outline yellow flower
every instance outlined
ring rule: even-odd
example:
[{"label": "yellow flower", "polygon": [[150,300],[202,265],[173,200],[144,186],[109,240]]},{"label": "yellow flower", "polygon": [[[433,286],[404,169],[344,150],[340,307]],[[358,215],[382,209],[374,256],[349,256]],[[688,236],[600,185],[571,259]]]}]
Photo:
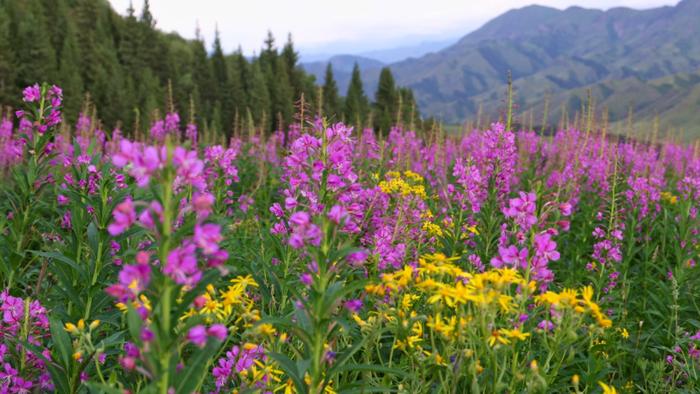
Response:
[{"label": "yellow flower", "polygon": [[234,284],[235,286],[239,286],[243,288],[244,289],[249,286],[254,287],[258,287],[258,286],[257,282],[253,279],[251,275],[248,275],[244,276],[239,276],[230,280],[230,282]]},{"label": "yellow flower", "polygon": [[564,289],[559,295],[559,302],[563,304],[569,304],[567,305],[573,306],[577,305],[577,297],[578,293],[576,290],[572,289]]},{"label": "yellow flower", "polygon": [[75,335],[76,334],[80,333],[79,332],[78,328],[72,323],[69,322],[65,324],[65,330],[70,333]]},{"label": "yellow flower", "polygon": [[78,361],[79,360],[82,358],[82,353],[80,351],[76,351],[72,356],[74,360]]},{"label": "yellow flower", "polygon": [[94,330],[95,329],[99,326],[100,322],[100,320],[94,320],[89,326],[90,330]]},{"label": "yellow flower", "polygon": [[516,328],[511,330],[505,329],[501,329],[500,328],[499,333],[511,339],[516,339],[522,341],[527,339],[531,334],[529,333],[524,333],[518,328]]},{"label": "yellow flower", "polygon": [[455,330],[456,322],[456,317],[452,316],[449,320],[447,320],[443,323],[440,313],[437,313],[435,317],[429,316],[428,321],[426,325],[430,328],[448,338],[452,335]]},{"label": "yellow flower", "polygon": [[578,386],[580,382],[580,378],[578,374],[574,374],[572,377],[572,383],[574,386]]},{"label": "yellow flower", "polygon": [[440,226],[428,221],[425,221],[422,226],[422,230],[426,232],[427,234],[431,236],[435,236],[439,237],[443,236],[443,232]]},{"label": "yellow flower", "polygon": [[503,344],[506,345],[510,343],[510,341],[499,333],[499,331],[493,331],[488,339],[488,344],[492,347],[493,347],[499,344]]},{"label": "yellow flower", "polygon": [[591,285],[584,287],[581,294],[583,298],[586,303],[591,303],[592,301],[593,293],[593,289]]},{"label": "yellow flower", "polygon": [[535,296],[535,301],[539,304],[546,304],[553,305],[555,306],[559,304],[560,300],[560,295],[552,291],[548,291],[546,292]]},{"label": "yellow flower", "polygon": [[80,319],[78,322],[77,326],[80,331],[81,329],[81,331],[85,329],[85,323],[83,319]]},{"label": "yellow flower", "polygon": [[471,233],[475,235],[479,235],[480,234],[476,226],[470,226],[466,229]]},{"label": "yellow flower", "polygon": [[222,305],[216,300],[211,298],[211,297],[208,293],[204,296],[207,300],[204,305],[199,312],[201,314],[222,314]]},{"label": "yellow flower", "polygon": [[599,318],[598,321],[599,326],[600,326],[603,328],[608,328],[612,326],[612,322],[610,319],[604,318]]},{"label": "yellow flower", "polygon": [[624,327],[621,331],[621,335],[624,339],[628,339],[629,337],[629,333],[627,329],[625,328]]},{"label": "yellow flower", "polygon": [[235,305],[241,304],[245,289],[241,286],[235,285],[233,286],[229,286],[227,290],[221,293],[222,304],[226,307],[226,306]]},{"label": "yellow flower", "polygon": [[266,323],[257,326],[257,331],[263,335],[273,336],[276,332],[275,328],[270,324]]},{"label": "yellow flower", "polygon": [[402,298],[401,303],[400,305],[402,310],[409,310],[412,306],[414,301],[418,300],[420,298],[418,295],[412,294],[405,294]]},{"label": "yellow flower", "polygon": [[666,201],[673,205],[674,205],[678,202],[678,198],[673,193],[666,191],[660,193],[660,195],[662,200]]},{"label": "yellow flower", "polygon": [[475,369],[477,373],[478,374],[482,373],[484,370],[480,363],[480,360],[477,359],[475,365]]},{"label": "yellow flower", "polygon": [[535,372],[538,372],[538,363],[536,359],[533,359],[530,364],[530,368]]},{"label": "yellow flower", "polygon": [[601,387],[603,391],[602,393],[605,394],[617,394],[617,391],[614,386],[611,386],[599,381],[598,383],[600,387]]},{"label": "yellow flower", "polygon": [[297,392],[296,391],[293,380],[292,379],[288,379],[286,383],[283,385],[274,390],[274,392],[278,392],[284,389],[283,393],[286,394],[294,394]]}]

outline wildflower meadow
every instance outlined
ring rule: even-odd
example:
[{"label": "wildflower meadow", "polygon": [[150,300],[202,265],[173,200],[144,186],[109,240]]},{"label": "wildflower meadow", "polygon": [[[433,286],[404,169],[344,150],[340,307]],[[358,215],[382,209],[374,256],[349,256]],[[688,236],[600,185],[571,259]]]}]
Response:
[{"label": "wildflower meadow", "polygon": [[24,88],[21,108],[0,120],[0,393],[403,393],[687,393],[700,391],[700,150],[697,145],[613,136],[592,124],[545,133],[515,129],[510,119],[464,133],[413,129],[399,121],[386,136],[302,112],[290,126],[272,133],[251,126],[222,141],[171,111],[138,136],[105,129],[87,113],[71,125],[62,119],[62,89],[49,83]]}]

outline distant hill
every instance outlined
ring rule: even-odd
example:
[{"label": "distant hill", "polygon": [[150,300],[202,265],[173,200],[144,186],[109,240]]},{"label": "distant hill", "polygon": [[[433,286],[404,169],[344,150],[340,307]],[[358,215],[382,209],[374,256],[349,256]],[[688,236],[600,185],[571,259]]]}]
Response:
[{"label": "distant hill", "polygon": [[305,71],[315,76],[318,83],[323,84],[325,76],[326,67],[329,61],[332,64],[334,76],[342,96],[346,93],[351,77],[352,70],[356,62],[358,64],[363,73],[363,80],[366,93],[373,94],[377,83],[380,70],[385,65],[383,62],[367,57],[355,55],[337,55],[332,57],[327,61],[321,61],[306,63],[302,63],[301,66]]},{"label": "distant hill", "polygon": [[[556,121],[563,107],[576,112],[590,89],[600,109],[607,106],[611,123],[626,119],[630,105],[634,107],[635,120],[646,123],[658,116],[661,127],[682,128],[688,137],[700,137],[700,101],[700,0],[684,0],[676,5],[643,10],[615,8],[604,11],[573,6],[564,10],[535,5],[509,11],[490,21],[480,28],[441,50],[389,64],[399,85],[411,87],[414,91],[423,114],[434,116],[448,123],[456,123],[475,118],[480,106],[483,113],[494,119],[503,111],[508,71],[512,72],[519,114],[532,109],[537,119],[541,119],[545,97],[549,97],[551,120]],[[385,64],[371,57],[344,55],[330,58],[341,92],[345,93],[354,61],[361,66],[366,92],[371,95],[375,92],[379,71]],[[301,65],[322,84],[326,62],[316,62]]]},{"label": "distant hill", "polygon": [[510,11],[494,19],[449,47],[432,54],[391,64],[397,83],[413,88],[423,113],[436,116],[447,122],[459,122],[475,116],[481,104],[485,113],[496,113],[502,108],[508,70],[512,72],[519,111],[541,108],[545,95],[551,95],[552,113],[565,103],[571,109],[590,87],[598,103],[609,107],[612,121],[625,118],[630,103],[634,105],[637,118],[660,116],[662,123],[687,128],[690,133],[700,136],[700,123],[687,123],[700,105],[692,100],[699,90],[697,73],[700,68],[700,0],[683,0],[676,6],[641,10],[615,8],[605,11],[573,7],[562,10],[540,6],[530,6]]},{"label": "distant hill", "polygon": [[400,46],[393,48],[363,52],[359,55],[378,60],[384,63],[392,63],[418,57],[441,50],[455,43],[458,39],[446,39],[442,40],[438,40],[424,41],[417,44]]}]

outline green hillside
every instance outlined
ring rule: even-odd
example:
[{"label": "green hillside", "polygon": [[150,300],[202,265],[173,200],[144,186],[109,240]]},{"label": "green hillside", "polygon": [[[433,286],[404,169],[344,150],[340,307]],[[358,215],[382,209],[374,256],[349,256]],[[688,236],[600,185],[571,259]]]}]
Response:
[{"label": "green hillside", "polygon": [[674,7],[663,7],[646,10],[616,8],[605,11],[572,7],[565,10],[539,6],[531,6],[507,12],[442,51],[391,65],[399,83],[413,88],[423,113],[436,116],[447,122],[459,122],[475,117],[481,105],[483,113],[497,114],[502,107],[508,72],[512,72],[519,111],[541,108],[546,96],[552,97],[552,109],[565,103],[572,108],[591,89],[597,102],[610,108],[610,120],[614,122],[626,117],[629,105],[634,105],[635,119],[644,120],[660,116],[662,125],[686,128],[690,135],[700,135],[700,131],[693,123],[697,106],[697,72],[700,68],[700,0],[684,0]]}]

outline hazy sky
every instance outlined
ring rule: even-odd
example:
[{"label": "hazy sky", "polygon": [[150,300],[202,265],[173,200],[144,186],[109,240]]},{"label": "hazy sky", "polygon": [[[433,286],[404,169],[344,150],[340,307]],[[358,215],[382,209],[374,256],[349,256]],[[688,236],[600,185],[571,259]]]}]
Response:
[{"label": "hazy sky", "polygon": [[[676,4],[678,0],[541,0],[534,1],[502,0],[350,0],[150,0],[151,8],[159,28],[168,31],[176,31],[186,38],[193,38],[197,22],[206,41],[210,45],[217,24],[220,31],[225,50],[230,51],[240,45],[248,55],[259,49],[269,28],[280,42],[291,32],[297,47],[305,54],[332,53],[357,53],[370,50],[395,47],[418,41],[434,41],[461,36],[475,29],[492,18],[510,9],[522,7],[534,3],[561,8],[576,5],[591,8],[607,8],[618,6],[645,8]],[[125,12],[131,0],[109,0],[120,14]],[[138,15],[144,0],[132,0]]]}]

